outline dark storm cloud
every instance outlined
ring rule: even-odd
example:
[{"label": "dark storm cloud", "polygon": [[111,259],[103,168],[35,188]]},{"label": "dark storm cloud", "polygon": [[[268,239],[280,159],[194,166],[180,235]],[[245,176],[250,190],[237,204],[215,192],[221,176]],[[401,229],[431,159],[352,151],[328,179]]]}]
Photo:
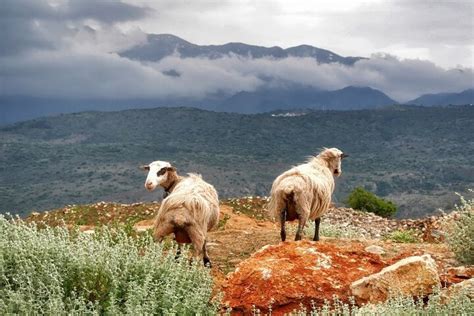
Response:
[{"label": "dark storm cloud", "polygon": [[0,37],[2,41],[0,48],[0,56],[16,54],[32,49],[48,49],[57,48],[64,38],[73,34],[83,27],[85,20],[92,20],[98,23],[108,25],[115,23],[139,19],[145,17],[151,9],[144,7],[140,7],[118,1],[71,0],[57,2],[55,6],[44,0],[3,0],[0,9]]},{"label": "dark storm cloud", "polygon": [[[294,83],[332,90],[352,85],[372,87],[381,90],[398,101],[405,101],[425,93],[460,91],[473,86],[473,73],[471,68],[444,69],[429,61],[412,58],[401,59],[388,55],[379,54],[358,62],[352,67],[336,64],[319,64],[312,58],[260,59],[241,58],[234,56],[211,60],[204,58],[183,58],[171,56],[154,63],[142,63],[123,58],[112,52],[146,41],[146,34],[136,28],[124,33],[120,27],[124,21],[141,20],[151,9],[123,2],[82,0],[49,2],[40,0],[8,0],[3,2],[0,11],[0,96],[29,96],[92,99],[162,98],[179,97],[199,99],[217,93],[232,94],[241,91],[253,91],[265,85],[277,85]],[[216,15],[222,10],[240,8],[240,17],[244,19],[248,14],[256,11],[243,9],[234,2],[229,1],[215,7],[209,3],[201,9],[211,11]],[[414,24],[415,15],[405,16],[405,23],[421,27],[435,22],[429,17],[423,18],[419,8],[421,19],[428,19]],[[368,21],[358,24],[359,32],[369,32],[370,28],[377,29],[377,24]],[[185,16],[175,22],[185,21],[191,13],[196,15],[197,4],[189,2]],[[402,33],[412,36],[406,26],[404,31],[393,30],[393,38],[402,40]],[[267,13],[275,10],[284,16],[285,10],[281,7],[264,9]],[[176,14],[182,13],[180,5],[169,4]],[[383,40],[382,31],[373,30],[376,38]],[[455,35],[453,41],[462,41],[465,35]],[[163,20],[175,16],[162,13]],[[406,9],[400,9],[397,14],[408,14]],[[287,39],[294,30],[289,25]],[[402,1],[403,7],[410,7],[410,3]],[[412,7],[423,6],[417,0]],[[208,28],[218,32],[220,27]],[[231,20],[230,16],[217,18]],[[174,72],[180,76],[165,75]],[[446,14],[454,17],[449,9]],[[270,26],[272,20],[265,20]],[[396,22],[402,28],[402,22]]]}]

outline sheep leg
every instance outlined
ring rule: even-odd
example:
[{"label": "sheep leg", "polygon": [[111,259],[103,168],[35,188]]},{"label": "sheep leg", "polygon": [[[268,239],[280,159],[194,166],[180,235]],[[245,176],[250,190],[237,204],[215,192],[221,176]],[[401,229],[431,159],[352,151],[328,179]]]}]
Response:
[{"label": "sheep leg", "polygon": [[156,225],[153,233],[153,237],[155,242],[161,242],[165,236],[166,236],[172,233],[174,229],[174,226],[169,222],[164,222],[157,226]]},{"label": "sheep leg", "polygon": [[178,260],[181,255],[182,249],[182,244],[180,244],[178,243],[177,249],[176,251],[175,260]]},{"label": "sheep leg", "polygon": [[308,216],[304,214],[308,214],[310,213],[303,212],[303,214],[299,214],[298,219],[298,228],[295,237],[295,241],[301,240],[302,238],[304,227],[305,227]]},{"label": "sheep leg", "polygon": [[203,261],[204,265],[210,268],[212,267],[211,262],[209,258],[206,246],[207,242],[208,241],[204,240],[203,249]]},{"label": "sheep leg", "polygon": [[321,218],[317,218],[316,220],[315,218],[315,232],[313,240],[315,241],[319,241],[319,233]]},{"label": "sheep leg", "polygon": [[[193,224],[194,225],[190,225],[185,228],[190,238],[193,245],[194,251],[194,256],[196,257],[200,257],[203,253],[205,249],[205,238],[204,236],[198,228]],[[207,263],[206,259],[203,259],[205,264],[206,263]]]},{"label": "sheep leg", "polygon": [[281,240],[284,241],[286,240],[286,231],[285,227],[286,221],[286,217],[287,211],[285,207],[280,214],[281,232],[280,231]]}]

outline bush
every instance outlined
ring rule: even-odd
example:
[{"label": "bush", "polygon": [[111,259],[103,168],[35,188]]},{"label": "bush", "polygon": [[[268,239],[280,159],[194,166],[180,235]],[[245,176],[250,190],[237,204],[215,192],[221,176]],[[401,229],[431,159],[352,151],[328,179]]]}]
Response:
[{"label": "bush", "polygon": [[446,239],[448,244],[458,260],[465,264],[474,264],[474,199],[466,200],[463,196],[459,195],[461,199],[461,204],[456,206],[456,211],[460,214],[458,218],[447,223],[446,232],[447,230]]},{"label": "bush", "polygon": [[352,208],[368,212],[371,212],[384,217],[389,217],[395,214],[397,210],[397,206],[392,202],[378,197],[374,194],[365,190],[359,187],[353,190],[347,198],[346,203]]},{"label": "bush", "polygon": [[185,252],[176,261],[174,248],[166,252],[160,244],[155,244],[149,234],[133,238],[129,236],[122,230],[104,228],[92,235],[76,232],[70,232],[64,228],[51,228],[39,229],[33,225],[10,221],[0,215],[0,314],[45,314],[54,315],[77,314],[107,314],[111,315],[132,314],[216,314],[218,303],[211,304],[212,279],[208,269],[203,268],[199,262],[189,263]]},{"label": "bush", "polygon": [[[384,302],[376,304],[369,304],[359,307],[355,305],[353,298],[351,298],[349,303],[342,302],[335,296],[332,301],[326,301],[322,307],[318,307],[312,303],[309,307],[303,305],[298,309],[292,311],[289,315],[300,316],[304,316],[308,315],[315,316],[340,316],[371,315],[375,316],[384,315],[434,315],[472,315],[474,312],[474,301],[469,297],[469,293],[461,292],[446,303],[443,303],[443,297],[439,288],[434,293],[428,296],[427,301],[423,300],[400,296],[393,297]],[[258,310],[255,314],[259,315]]]},{"label": "bush", "polygon": [[418,237],[416,236],[416,232],[412,230],[397,230],[392,232],[387,236],[384,238],[399,243],[415,243],[420,241]]}]

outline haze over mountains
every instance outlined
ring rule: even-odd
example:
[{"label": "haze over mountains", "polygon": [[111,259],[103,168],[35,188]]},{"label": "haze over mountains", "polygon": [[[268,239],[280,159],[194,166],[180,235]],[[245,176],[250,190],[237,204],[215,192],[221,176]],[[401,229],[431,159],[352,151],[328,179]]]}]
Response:
[{"label": "haze over mountains", "polygon": [[[404,64],[390,56],[372,58],[354,57],[344,57],[330,51],[307,45],[301,45],[285,49],[278,47],[264,47],[239,43],[230,43],[222,45],[196,45],[171,34],[148,34],[146,42],[119,52],[114,59],[149,74],[135,81],[136,69],[125,69],[120,72],[118,66],[111,65],[116,73],[111,80],[99,70],[102,65],[91,62],[86,67],[98,67],[77,75],[81,81],[86,80],[90,82],[86,88],[75,87],[76,82],[66,84],[71,77],[75,80],[74,73],[45,74],[43,79],[57,81],[43,86],[54,91],[37,95],[25,92],[11,93],[21,83],[4,91],[0,96],[0,125],[47,115],[92,110],[114,110],[168,106],[187,106],[210,110],[241,113],[258,113],[283,109],[310,109],[347,110],[376,108],[401,103],[381,90],[374,88],[376,82],[384,82],[392,80],[405,86],[397,89],[407,89],[406,84],[400,74],[387,74],[393,69],[405,76],[417,71],[414,62]],[[428,106],[434,105],[467,104],[474,103],[472,90],[421,96],[407,103]],[[459,71],[449,70],[444,73],[455,81],[460,76],[467,76]],[[114,88],[115,77],[118,81],[131,80],[127,86]],[[34,82],[34,78],[25,78],[26,84]],[[367,76],[375,78],[368,80],[357,80]],[[64,82],[68,87],[59,87]],[[393,79],[384,79],[385,75]],[[153,77],[148,73],[153,70]],[[433,72],[432,77],[438,76]]]}]

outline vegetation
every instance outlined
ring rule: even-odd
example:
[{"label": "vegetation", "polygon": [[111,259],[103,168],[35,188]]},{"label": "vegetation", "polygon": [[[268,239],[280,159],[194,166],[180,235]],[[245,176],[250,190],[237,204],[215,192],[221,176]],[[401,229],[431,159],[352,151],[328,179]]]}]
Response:
[{"label": "vegetation", "polygon": [[467,200],[462,196],[460,196],[461,200],[461,204],[455,207],[460,217],[449,223],[449,227],[446,227],[447,232],[447,242],[459,261],[466,264],[473,265],[474,263],[474,199]]},{"label": "vegetation", "polygon": [[150,193],[143,190],[144,175],[136,166],[158,159],[172,161],[182,173],[197,171],[216,187],[221,198],[254,195],[267,196],[272,182],[277,175],[325,146],[339,147],[351,156],[343,163],[343,174],[336,187],[335,202],[343,201],[353,187],[360,186],[384,198],[388,197],[399,206],[398,217],[418,217],[442,207],[453,206],[457,198],[452,192],[466,193],[466,188],[473,187],[474,144],[471,139],[474,132],[474,107],[462,106],[439,108],[397,106],[385,109],[353,111],[314,111],[298,117],[273,117],[269,114],[247,115],[211,112],[187,108],[162,108],[116,112],[88,112],[38,119],[0,128],[0,211],[23,215],[35,210],[53,209],[69,204],[86,204],[103,200],[128,203],[159,200],[162,194],[156,192]]},{"label": "vegetation", "polygon": [[174,248],[166,252],[160,244],[154,244],[149,234],[132,238],[123,230],[104,228],[92,235],[74,232],[61,228],[51,228],[39,229],[34,225],[10,221],[0,215],[0,314],[22,314],[26,315],[41,314],[54,315],[77,314],[139,315],[150,314],[167,314],[186,315],[198,313],[203,314],[216,314],[218,302],[211,304],[212,279],[210,273],[197,262],[190,265],[185,251],[176,261]]},{"label": "vegetation", "polygon": [[374,194],[359,187],[351,192],[347,199],[346,203],[352,208],[368,212],[371,212],[383,217],[391,217],[396,213],[397,209],[396,205],[392,202],[378,197]]},{"label": "vegetation", "polygon": [[398,243],[413,243],[420,242],[420,240],[417,236],[415,232],[411,230],[397,230],[392,232],[391,232],[385,239],[391,240]]},{"label": "vegetation", "polygon": [[335,297],[332,302],[328,302],[322,307],[312,306],[310,309],[303,307],[292,312],[291,315],[304,316],[302,315],[321,316],[342,316],[365,315],[418,315],[423,316],[434,315],[472,315],[474,312],[474,304],[473,300],[469,298],[468,293],[460,293],[457,297],[453,297],[449,302],[443,303],[441,292],[438,290],[429,296],[428,300],[416,300],[411,297],[394,297],[383,303],[375,305],[370,304],[362,307],[357,307],[354,303],[346,304],[340,301]]}]

